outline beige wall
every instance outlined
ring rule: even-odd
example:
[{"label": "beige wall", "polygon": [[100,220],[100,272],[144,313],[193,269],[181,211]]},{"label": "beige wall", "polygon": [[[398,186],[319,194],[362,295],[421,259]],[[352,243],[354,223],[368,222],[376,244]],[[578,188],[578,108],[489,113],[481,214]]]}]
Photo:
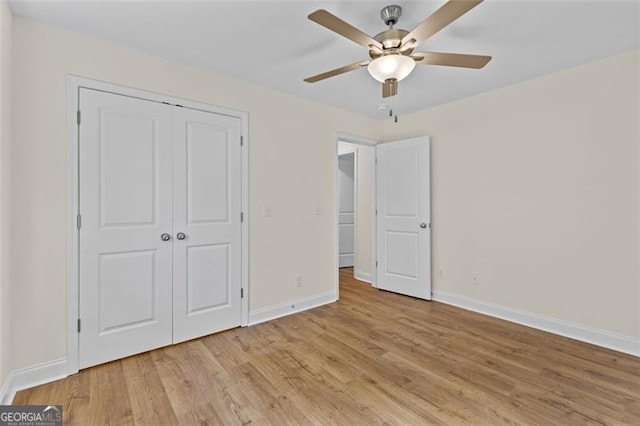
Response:
[{"label": "beige wall", "polygon": [[373,164],[375,157],[375,148],[371,146],[360,145],[356,145],[358,158],[357,171],[357,201],[357,231],[356,238],[357,254],[354,269],[357,274],[365,274],[365,276],[370,276],[372,272],[371,268],[372,256],[372,214],[374,190],[374,169]]},{"label": "beige wall", "polygon": [[10,242],[7,236],[8,232],[9,190],[9,163],[10,119],[11,65],[12,15],[8,3],[4,0],[0,0],[0,387],[2,386],[10,370],[9,359],[10,328],[9,323],[10,316],[9,271],[8,247]]},{"label": "beige wall", "polygon": [[[639,52],[627,53],[400,118],[399,124],[386,123],[385,141],[425,134],[432,137],[433,291],[443,291],[634,337],[640,337],[639,252],[639,107]],[[471,284],[472,273],[480,274],[480,285]]]},{"label": "beige wall", "polygon": [[[334,290],[334,214],[333,160],[335,131],[373,138],[381,138],[382,124],[367,118],[149,55],[133,50],[17,17],[14,21],[14,82],[15,86],[14,116],[12,229],[21,236],[15,240],[12,252],[13,305],[22,307],[12,313],[13,332],[12,368],[16,369],[65,356],[66,273],[66,185],[67,161],[65,76],[69,73],[237,109],[249,112],[250,134],[250,307],[256,309]],[[272,217],[264,218],[259,209],[264,204],[272,204]],[[317,204],[326,206],[325,216],[314,215]],[[304,287],[296,288],[296,274],[304,275]]]}]

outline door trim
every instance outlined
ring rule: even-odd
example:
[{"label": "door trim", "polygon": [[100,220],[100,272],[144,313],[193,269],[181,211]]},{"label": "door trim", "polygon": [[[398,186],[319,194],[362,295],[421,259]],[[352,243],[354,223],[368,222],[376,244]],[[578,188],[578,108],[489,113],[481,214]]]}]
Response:
[{"label": "door trim", "polygon": [[[334,248],[335,252],[334,261],[334,284],[336,299],[339,299],[339,233],[338,228],[339,216],[339,198],[340,194],[339,187],[339,179],[338,150],[339,142],[344,142],[358,145],[369,146],[375,149],[375,146],[382,142],[362,137],[339,132],[336,132],[334,138],[333,172],[334,180]],[[373,173],[371,215],[372,213],[371,246],[372,253],[371,260],[371,284],[375,288],[377,279],[375,264],[376,237],[375,220],[375,207],[376,203],[375,192],[376,185],[375,164],[375,154],[372,166]],[[357,189],[354,195],[354,203],[357,199]],[[357,165],[355,163],[354,172],[356,174]],[[354,240],[354,249],[358,247]],[[354,175],[354,185],[357,178]],[[357,228],[357,219],[355,221]]]},{"label": "door trim", "polygon": [[67,103],[67,375],[76,374],[79,370],[79,337],[77,332],[79,312],[79,231],[77,227],[77,218],[79,203],[79,154],[78,149],[79,137],[77,115],[79,104],[79,89],[85,88],[157,102],[165,102],[207,112],[234,117],[241,120],[241,134],[243,141],[241,156],[242,179],[241,192],[243,219],[241,226],[241,283],[244,293],[241,303],[241,326],[247,326],[249,317],[249,230],[249,130],[248,126],[249,113],[209,104],[142,90],[74,75],[67,75],[66,83]]}]

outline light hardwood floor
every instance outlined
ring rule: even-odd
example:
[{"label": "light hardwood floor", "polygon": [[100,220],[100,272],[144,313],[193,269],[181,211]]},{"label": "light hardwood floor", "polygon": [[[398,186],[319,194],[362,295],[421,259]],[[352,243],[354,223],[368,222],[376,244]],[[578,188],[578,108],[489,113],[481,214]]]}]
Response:
[{"label": "light hardwood floor", "polygon": [[372,289],[369,285],[355,280],[350,269],[340,270],[340,302],[248,328],[240,328],[91,368],[66,379],[17,393],[14,404],[62,404],[66,424],[307,424],[367,425],[372,424],[619,424],[640,425],[640,359],[434,302],[428,302]]}]

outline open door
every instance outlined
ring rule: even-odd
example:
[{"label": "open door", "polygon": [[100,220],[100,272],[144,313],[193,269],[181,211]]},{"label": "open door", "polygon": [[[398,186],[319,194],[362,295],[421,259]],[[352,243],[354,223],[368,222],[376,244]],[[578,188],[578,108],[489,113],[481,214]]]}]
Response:
[{"label": "open door", "polygon": [[429,137],[414,138],[376,145],[377,165],[376,171],[377,177],[377,288],[427,300],[431,300],[430,208]]}]

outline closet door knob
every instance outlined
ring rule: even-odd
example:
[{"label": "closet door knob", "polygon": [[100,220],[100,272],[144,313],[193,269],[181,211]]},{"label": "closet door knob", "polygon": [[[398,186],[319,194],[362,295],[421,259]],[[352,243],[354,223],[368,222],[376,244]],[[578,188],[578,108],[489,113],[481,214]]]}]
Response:
[{"label": "closet door knob", "polygon": [[171,239],[171,235],[167,233],[163,233],[162,235],[161,233],[161,240],[164,241],[169,241]]},{"label": "closet door knob", "polygon": [[176,238],[179,240],[184,240],[186,238],[186,234],[185,234],[181,232],[180,232],[176,234]]}]

